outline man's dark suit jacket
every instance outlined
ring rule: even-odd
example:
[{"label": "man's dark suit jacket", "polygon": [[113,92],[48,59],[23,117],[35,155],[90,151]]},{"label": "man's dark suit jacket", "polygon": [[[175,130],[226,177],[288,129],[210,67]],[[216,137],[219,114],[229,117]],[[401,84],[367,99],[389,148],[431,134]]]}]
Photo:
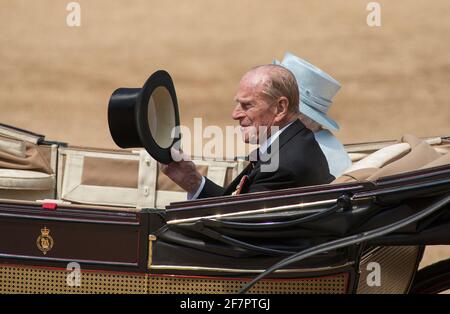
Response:
[{"label": "man's dark suit jacket", "polygon": [[248,165],[233,181],[226,189],[205,178],[205,184],[198,198],[228,195],[233,193],[244,175],[248,175],[248,184],[245,190],[246,193],[274,190],[330,183],[335,179],[330,173],[326,159],[319,145],[316,141],[312,132],[304,126],[300,120],[296,120],[290,125],[279,135],[278,140],[279,150],[273,154],[278,153],[279,163],[278,169],[273,172],[265,172],[261,171],[261,164],[265,161],[257,161]]}]

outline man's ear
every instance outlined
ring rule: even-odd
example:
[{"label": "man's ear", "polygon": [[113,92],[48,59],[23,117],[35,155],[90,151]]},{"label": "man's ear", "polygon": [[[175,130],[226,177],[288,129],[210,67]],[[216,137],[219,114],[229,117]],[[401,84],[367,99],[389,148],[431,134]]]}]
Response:
[{"label": "man's ear", "polygon": [[276,105],[275,121],[277,122],[281,121],[288,115],[289,109],[289,102],[287,98],[283,96],[279,98]]}]

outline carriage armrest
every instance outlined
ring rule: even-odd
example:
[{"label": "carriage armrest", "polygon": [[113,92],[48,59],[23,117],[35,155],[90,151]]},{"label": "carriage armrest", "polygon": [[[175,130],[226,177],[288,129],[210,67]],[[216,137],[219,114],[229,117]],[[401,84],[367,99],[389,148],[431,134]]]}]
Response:
[{"label": "carriage armrest", "polygon": [[0,198],[7,199],[36,200],[42,198],[54,198],[55,175],[35,171],[8,169],[0,169]]},{"label": "carriage armrest", "polygon": [[380,178],[393,175],[425,168],[442,165],[450,163],[449,153],[442,155],[425,140],[420,139],[411,135],[406,135],[401,138],[402,143],[398,143],[384,147],[376,151],[355,163],[340,177],[331,183],[339,183],[365,180],[374,181]]},{"label": "carriage armrest", "polygon": [[0,189],[19,190],[49,190],[53,189],[55,178],[53,174],[48,174],[40,172],[34,171],[23,170],[7,169],[0,169]]}]

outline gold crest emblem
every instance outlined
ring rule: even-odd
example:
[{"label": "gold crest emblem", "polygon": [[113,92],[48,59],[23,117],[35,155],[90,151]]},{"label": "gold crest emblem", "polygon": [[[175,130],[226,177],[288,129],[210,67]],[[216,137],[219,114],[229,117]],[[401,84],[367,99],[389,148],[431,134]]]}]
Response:
[{"label": "gold crest emblem", "polygon": [[50,231],[51,230],[46,227],[44,227],[41,231],[41,235],[37,238],[36,243],[38,248],[44,255],[49,251],[52,249],[54,243],[53,239],[50,235]]}]

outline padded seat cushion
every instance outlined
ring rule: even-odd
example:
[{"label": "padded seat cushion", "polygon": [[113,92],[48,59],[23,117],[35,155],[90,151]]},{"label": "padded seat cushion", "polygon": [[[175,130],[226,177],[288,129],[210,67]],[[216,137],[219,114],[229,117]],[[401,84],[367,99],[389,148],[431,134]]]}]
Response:
[{"label": "padded seat cushion", "polygon": [[400,143],[392,145],[383,148],[375,152],[355,163],[351,167],[344,172],[349,173],[362,169],[373,168],[381,168],[385,165],[397,160],[405,155],[410,152],[411,146],[407,143]]},{"label": "padded seat cushion", "polygon": [[412,135],[404,135],[400,141],[403,142],[384,147],[353,164],[343,175],[331,183],[338,183],[351,182],[364,180],[373,181],[383,177],[420,169],[444,165],[450,163],[450,153],[442,155],[426,141],[418,138]]},{"label": "padded seat cushion", "polygon": [[450,164],[450,152],[448,152],[448,153],[432,161],[421,168],[421,169],[425,169],[433,167],[441,166],[445,165]]},{"label": "padded seat cushion", "polygon": [[442,156],[425,141],[421,141],[411,136],[407,139],[405,135],[404,139],[409,141],[411,145],[411,151],[406,155],[402,158],[396,161],[391,163],[384,167],[368,178],[369,181],[376,180],[381,177],[402,173],[419,169],[424,166],[428,164]]},{"label": "padded seat cushion", "polygon": [[54,175],[50,175],[45,173],[34,171],[25,170],[5,169],[0,169],[0,189],[17,190],[49,190],[53,189],[55,179]]},{"label": "padded seat cushion", "polygon": [[341,176],[333,181],[332,183],[344,183],[348,182],[361,181],[365,180],[379,170],[378,168],[366,168],[364,169],[358,169],[351,172],[345,173]]}]

